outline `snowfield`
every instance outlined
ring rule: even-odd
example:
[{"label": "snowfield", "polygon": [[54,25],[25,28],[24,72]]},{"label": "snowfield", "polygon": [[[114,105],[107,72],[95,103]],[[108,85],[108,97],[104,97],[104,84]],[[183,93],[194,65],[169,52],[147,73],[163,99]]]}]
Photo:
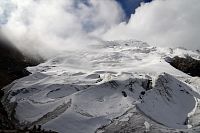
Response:
[{"label": "snowfield", "polygon": [[177,55],[183,57],[189,55],[196,59],[200,59],[199,53],[179,48],[174,49],[168,48],[159,48],[150,46],[146,43],[139,41],[130,40],[126,41],[109,41],[98,44],[91,45],[88,50],[76,51],[68,51],[37,66],[27,68],[32,74],[16,81],[4,88],[6,94],[3,99],[3,104],[9,112],[10,117],[16,119],[21,126],[26,125],[30,126],[37,125],[41,125],[46,129],[57,131],[60,133],[97,133],[106,132],[111,133],[117,131],[128,132],[140,132],[144,131],[159,132],[176,132],[180,131],[191,132],[196,132],[200,131],[199,125],[200,125],[199,117],[200,79],[197,77],[192,77],[172,67],[166,60]]}]

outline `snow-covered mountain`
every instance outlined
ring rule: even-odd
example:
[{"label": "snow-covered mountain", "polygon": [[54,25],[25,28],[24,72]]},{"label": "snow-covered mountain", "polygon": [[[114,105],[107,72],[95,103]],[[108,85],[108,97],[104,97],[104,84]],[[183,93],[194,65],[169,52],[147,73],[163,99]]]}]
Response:
[{"label": "snow-covered mountain", "polygon": [[18,122],[21,126],[26,125],[30,126],[37,125],[42,125],[45,129],[49,129],[63,133],[95,133],[134,132],[139,132],[149,131],[153,133],[160,132],[177,132],[181,131],[188,132],[200,132],[200,123],[199,119],[200,111],[199,103],[200,93],[200,78],[196,77],[192,77],[172,67],[167,61],[174,56],[179,56],[183,57],[188,55],[196,59],[200,60],[200,53],[179,48],[174,49],[154,47],[150,46],[146,43],[139,41],[129,40],[127,41],[109,41],[91,45],[89,49],[78,51],[68,51],[37,66],[27,68],[32,74],[16,81],[4,88],[6,94],[2,101],[10,116]]}]

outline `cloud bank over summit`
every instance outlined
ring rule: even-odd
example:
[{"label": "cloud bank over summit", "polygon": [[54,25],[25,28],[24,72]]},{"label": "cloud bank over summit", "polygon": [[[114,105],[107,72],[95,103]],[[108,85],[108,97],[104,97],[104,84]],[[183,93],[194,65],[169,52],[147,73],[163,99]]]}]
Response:
[{"label": "cloud bank over summit", "polygon": [[135,38],[141,40],[146,41],[151,44],[162,46],[173,47],[185,47],[191,49],[200,49],[200,40],[199,36],[200,32],[200,1],[198,0],[155,0],[150,3],[144,4],[137,8],[135,14],[132,15],[128,23],[122,23],[114,27],[105,34],[105,39],[116,39],[114,38],[124,39]]},{"label": "cloud bank over summit", "polygon": [[8,15],[4,15],[4,23],[1,27],[3,32],[6,34],[9,39],[21,49],[27,50],[30,52],[34,50],[34,53],[37,52],[43,56],[51,56],[54,52],[62,50],[71,49],[82,48],[86,44],[91,43],[96,40],[95,36],[99,37],[102,34],[108,29],[117,24],[120,23],[124,15],[122,10],[118,3],[114,1],[108,0],[91,0],[87,1],[77,0],[27,0],[24,1],[20,0],[8,0],[2,3],[5,0],[0,0],[0,5],[1,9],[8,9],[4,6],[11,7]]},{"label": "cloud bank over summit", "polygon": [[136,10],[135,14],[132,14],[128,22],[124,22],[125,14],[119,3],[114,0],[47,0],[0,0],[0,23],[1,30],[7,37],[11,41],[19,48],[28,53],[38,54],[46,57],[53,56],[56,52],[70,49],[72,50],[86,47],[86,44],[92,44],[99,40],[134,39],[145,41],[151,44],[159,46],[176,47],[185,47],[191,49],[200,49],[200,40],[199,36],[200,32],[200,0],[155,0],[149,3],[144,3],[139,7]]}]

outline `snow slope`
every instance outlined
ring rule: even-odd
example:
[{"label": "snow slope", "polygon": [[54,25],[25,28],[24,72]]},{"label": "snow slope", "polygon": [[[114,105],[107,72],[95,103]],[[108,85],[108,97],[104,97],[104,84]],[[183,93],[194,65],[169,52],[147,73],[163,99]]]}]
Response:
[{"label": "snow slope", "polygon": [[[188,120],[194,116],[197,111],[198,99],[200,98],[198,85],[194,84],[196,80],[191,80],[190,76],[174,68],[165,61],[168,57],[191,55],[193,58],[200,59],[200,55],[195,52],[182,49],[172,49],[152,47],[145,43],[138,41],[129,40],[127,41],[109,41],[91,45],[89,49],[75,52],[68,51],[35,67],[26,68],[34,74],[15,81],[4,89],[6,93],[3,102],[6,107],[10,112],[10,116],[14,116],[18,120],[20,125],[28,124],[30,126],[41,124],[44,128],[57,131],[61,133],[93,133],[103,126],[108,125],[118,118],[124,116],[128,112],[136,108],[142,116],[148,118],[152,121],[163,126],[176,129],[187,129],[199,124],[198,122],[189,122]],[[150,128],[147,121],[144,126]],[[133,113],[128,117],[135,117]],[[190,81],[191,85],[185,81]],[[123,119],[125,122],[127,119]]]}]

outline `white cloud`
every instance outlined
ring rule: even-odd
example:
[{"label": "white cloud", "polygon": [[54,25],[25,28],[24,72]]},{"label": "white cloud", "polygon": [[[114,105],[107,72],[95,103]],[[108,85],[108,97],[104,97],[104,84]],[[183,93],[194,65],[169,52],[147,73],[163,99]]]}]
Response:
[{"label": "white cloud", "polygon": [[[82,0],[0,0],[0,2],[5,1],[7,7],[1,8],[3,4],[0,4],[1,12],[7,12],[4,19],[7,23],[2,25],[1,29],[14,44],[19,48],[28,53],[32,53],[41,55],[47,57],[54,55],[58,51],[68,50],[70,49],[74,50],[78,48],[84,48],[86,44],[90,44],[99,39],[111,40],[120,39],[135,39],[145,41],[153,45],[172,47],[182,46],[191,49],[200,49],[200,36],[199,38],[200,30],[200,0],[155,0],[150,3],[142,4],[131,17],[128,23],[122,22],[124,15],[122,10],[118,3],[114,0],[83,0],[85,1],[89,1],[85,4]],[[12,8],[6,8],[11,6]]]},{"label": "white cloud", "polygon": [[3,31],[13,43],[17,45],[17,47],[29,53],[38,53],[43,56],[52,56],[57,51],[69,49],[82,48],[86,44],[90,43],[94,41],[93,37],[98,37],[111,27],[121,22],[123,16],[123,12],[119,5],[115,1],[111,0],[88,0],[88,4],[84,4],[83,2],[76,0],[12,0],[8,0],[10,4],[16,7],[11,13],[7,23],[1,26]]},{"label": "white cloud", "polygon": [[110,30],[104,35],[104,39],[128,39],[133,38],[149,42],[150,44],[162,46],[173,47],[185,47],[191,49],[200,49],[200,36],[199,38],[200,32],[200,0],[155,0],[150,3],[143,4],[137,9],[135,14],[132,14],[131,18],[128,23],[122,23],[114,27]]}]

